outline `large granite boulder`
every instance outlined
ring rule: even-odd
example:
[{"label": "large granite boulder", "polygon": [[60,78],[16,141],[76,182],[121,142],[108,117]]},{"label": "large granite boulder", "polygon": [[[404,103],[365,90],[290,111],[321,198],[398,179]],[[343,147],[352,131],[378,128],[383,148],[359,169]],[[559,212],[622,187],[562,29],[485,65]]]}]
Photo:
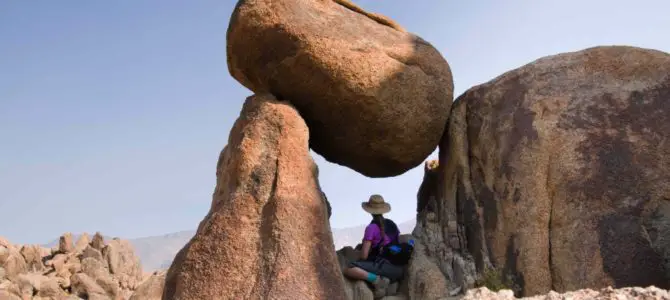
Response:
[{"label": "large granite boulder", "polygon": [[194,237],[177,255],[167,274],[163,299],[212,299],[325,299],[346,300],[344,285],[335,254],[331,230],[327,220],[327,209],[316,179],[316,166],[309,153],[308,141],[309,135],[307,126],[296,110],[287,103],[276,101],[271,95],[258,95],[247,98],[240,115],[230,133],[228,144],[221,153],[217,166],[217,182],[210,211],[200,224]]},{"label": "large granite boulder", "polygon": [[443,205],[459,213],[458,222],[464,225],[468,251],[475,257],[479,271],[492,266],[518,295],[533,295],[555,290],[560,292],[585,288],[644,286],[670,288],[670,184],[670,55],[659,51],[623,46],[606,46],[546,57],[506,73],[487,83],[471,88],[456,100],[450,119],[448,133],[441,147],[441,160],[447,164],[442,170],[446,197]]},{"label": "large granite boulder", "polygon": [[305,120],[310,129],[310,147],[329,161],[349,167],[369,177],[385,177],[398,175],[418,165],[435,150],[443,134],[453,97],[453,82],[449,65],[437,50],[425,40],[404,30],[386,17],[366,12],[349,1],[259,0],[240,0],[233,12],[227,34],[228,67],[231,75],[246,87],[257,93],[269,92],[293,104]]}]

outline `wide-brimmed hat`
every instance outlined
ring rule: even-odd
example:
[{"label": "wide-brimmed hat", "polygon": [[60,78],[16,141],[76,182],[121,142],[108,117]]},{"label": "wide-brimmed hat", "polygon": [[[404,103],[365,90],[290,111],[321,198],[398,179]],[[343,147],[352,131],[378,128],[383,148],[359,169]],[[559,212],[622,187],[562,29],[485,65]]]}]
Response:
[{"label": "wide-brimmed hat", "polygon": [[367,202],[362,202],[361,207],[367,212],[371,214],[383,214],[388,213],[391,209],[390,204],[385,202],[383,196],[375,194],[371,196]]}]

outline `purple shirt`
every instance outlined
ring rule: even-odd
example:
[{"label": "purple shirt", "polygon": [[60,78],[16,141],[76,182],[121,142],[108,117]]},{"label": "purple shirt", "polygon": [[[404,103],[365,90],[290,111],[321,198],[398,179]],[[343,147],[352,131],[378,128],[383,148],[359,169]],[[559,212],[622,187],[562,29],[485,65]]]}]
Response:
[{"label": "purple shirt", "polygon": [[[381,231],[380,227],[376,224],[370,224],[366,227],[363,239],[365,241],[370,241],[372,242],[372,246],[373,248],[378,246],[382,238]],[[390,237],[385,235],[384,237],[384,241],[383,245],[387,245],[391,242],[391,238]]]}]

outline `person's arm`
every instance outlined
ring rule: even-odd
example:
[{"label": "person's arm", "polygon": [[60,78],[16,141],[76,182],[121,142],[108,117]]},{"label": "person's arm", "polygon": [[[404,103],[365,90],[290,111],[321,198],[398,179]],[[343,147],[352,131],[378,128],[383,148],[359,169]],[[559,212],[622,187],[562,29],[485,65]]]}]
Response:
[{"label": "person's arm", "polygon": [[372,242],[367,240],[364,240],[362,244],[362,246],[360,258],[362,260],[367,260],[369,253],[371,248]]}]

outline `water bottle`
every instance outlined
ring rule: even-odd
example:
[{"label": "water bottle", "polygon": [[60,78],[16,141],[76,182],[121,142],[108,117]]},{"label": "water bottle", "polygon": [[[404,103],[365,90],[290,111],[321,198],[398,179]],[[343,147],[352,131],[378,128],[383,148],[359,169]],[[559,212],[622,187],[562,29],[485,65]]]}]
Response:
[{"label": "water bottle", "polygon": [[401,248],[400,247],[396,245],[393,245],[389,247],[389,251],[390,250],[392,254],[396,254],[400,252],[401,250]]},{"label": "water bottle", "polygon": [[413,248],[414,246],[414,240],[412,239],[411,238],[408,242],[408,244],[412,246]]}]

